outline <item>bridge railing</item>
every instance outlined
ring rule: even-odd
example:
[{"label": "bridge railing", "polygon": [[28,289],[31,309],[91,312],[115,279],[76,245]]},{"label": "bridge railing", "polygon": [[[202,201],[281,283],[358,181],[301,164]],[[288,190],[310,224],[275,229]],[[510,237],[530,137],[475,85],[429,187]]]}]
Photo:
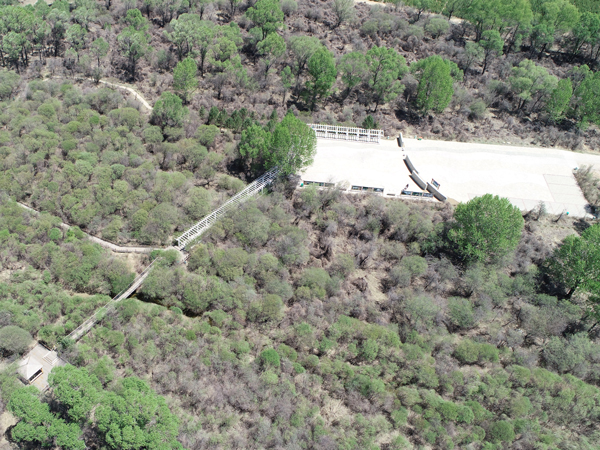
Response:
[{"label": "bridge railing", "polygon": [[152,267],[157,260],[155,260],[145,268],[140,275],[139,275],[124,289],[115,296],[105,305],[96,310],[93,314],[68,335],[67,338],[77,341],[85,334],[110,311],[114,308],[114,305],[123,299],[129,297],[142,283],[148,275]]},{"label": "bridge railing", "polygon": [[264,174],[249,185],[243,190],[234,196],[220,207],[188,229],[176,239],[178,249],[182,250],[192,241],[196,239],[201,235],[217,221],[225,215],[228,211],[264,189],[278,176],[279,169],[275,167]]},{"label": "bridge railing", "polygon": [[347,127],[318,124],[308,124],[315,132],[317,138],[323,138],[343,140],[363,142],[373,142],[378,143],[384,136],[383,130],[369,129],[354,127]]}]

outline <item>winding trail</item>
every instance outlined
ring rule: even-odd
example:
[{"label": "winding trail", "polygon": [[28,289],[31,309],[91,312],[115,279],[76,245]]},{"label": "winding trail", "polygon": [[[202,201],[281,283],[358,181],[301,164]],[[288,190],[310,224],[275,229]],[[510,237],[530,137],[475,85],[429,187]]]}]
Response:
[{"label": "winding trail", "polygon": [[[90,241],[94,242],[114,252],[121,253],[149,253],[156,249],[165,249],[160,247],[129,246],[120,246],[111,242],[82,231]],[[36,214],[40,214],[41,211],[36,210],[31,207],[30,206],[20,202],[16,203],[23,208],[28,210]],[[60,227],[65,230],[69,229],[73,226],[68,224],[61,221]]]},{"label": "winding trail", "polygon": [[[97,82],[114,88],[126,90],[133,95],[135,99],[141,103],[147,111],[147,113],[151,113],[153,111],[153,107],[150,104],[138,91],[131,87],[123,84],[117,83],[112,82],[104,80],[100,80]],[[83,81],[90,81],[96,84],[96,80],[91,78],[79,77],[75,77],[72,79]],[[68,80],[72,78],[70,78],[63,76],[52,76],[48,78],[55,79],[64,79]]]}]

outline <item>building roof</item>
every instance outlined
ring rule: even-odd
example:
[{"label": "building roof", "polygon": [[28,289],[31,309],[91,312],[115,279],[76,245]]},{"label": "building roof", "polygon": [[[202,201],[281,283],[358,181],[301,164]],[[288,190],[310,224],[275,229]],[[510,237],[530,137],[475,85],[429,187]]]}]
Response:
[{"label": "building roof", "polygon": [[20,362],[18,372],[24,379],[28,380],[32,377],[43,368],[42,364],[38,360],[32,356],[28,356]]}]

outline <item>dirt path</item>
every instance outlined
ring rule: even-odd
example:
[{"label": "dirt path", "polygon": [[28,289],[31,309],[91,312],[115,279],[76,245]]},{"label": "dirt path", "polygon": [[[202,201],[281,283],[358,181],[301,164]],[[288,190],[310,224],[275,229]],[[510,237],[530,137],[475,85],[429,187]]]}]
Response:
[{"label": "dirt path", "polygon": [[[150,247],[122,246],[117,245],[113,243],[102,239],[84,232],[83,232],[91,241],[97,243],[103,247],[117,253],[149,253],[158,248]],[[33,212],[39,215],[40,212],[21,202],[16,202],[23,208]],[[71,225],[61,222],[60,226],[65,230],[71,229]]]},{"label": "dirt path", "polygon": [[[98,82],[112,87],[126,90],[133,94],[134,98],[140,102],[149,112],[153,112],[153,107],[146,101],[140,93],[133,88],[122,84],[114,83],[107,81],[101,80]],[[87,79],[93,81],[95,80]]]},{"label": "dirt path", "polygon": [[[153,107],[149,103],[139,92],[132,87],[120,83],[116,83],[104,80],[99,80],[99,83],[112,87],[125,90],[133,94],[134,98],[142,104],[146,110],[147,113],[151,113],[153,111]],[[78,77],[74,77],[75,80],[82,80],[95,82],[97,81],[91,78]],[[70,79],[67,77],[53,76],[49,78],[56,79]]]}]

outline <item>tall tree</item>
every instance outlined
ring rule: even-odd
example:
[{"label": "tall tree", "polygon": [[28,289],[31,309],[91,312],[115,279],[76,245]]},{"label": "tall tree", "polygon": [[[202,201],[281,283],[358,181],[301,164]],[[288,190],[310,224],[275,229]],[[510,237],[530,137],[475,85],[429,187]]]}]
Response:
[{"label": "tall tree", "polygon": [[255,25],[261,29],[262,33],[262,39],[264,40],[268,34],[272,33],[283,25],[284,14],[281,8],[279,0],[258,0],[255,5],[246,11],[246,15]]},{"label": "tall tree", "polygon": [[573,94],[572,81],[568,78],[559,80],[557,86],[552,93],[546,104],[546,109],[550,117],[553,121],[557,121],[564,117],[565,112],[569,104]]},{"label": "tall tree", "polygon": [[176,95],[169,92],[163,92],[159,100],[155,103],[151,117],[151,121],[162,128],[169,127],[179,127],[183,125],[183,122],[188,112],[187,108],[184,107],[182,103],[182,99]]},{"label": "tall tree", "polygon": [[265,78],[267,77],[269,69],[286,53],[286,47],[285,40],[276,33],[269,33],[267,37],[257,44],[258,53],[260,54],[265,65]]},{"label": "tall tree", "polygon": [[459,254],[468,261],[481,261],[498,260],[514,251],[520,240],[524,224],[524,220],[520,211],[516,206],[512,205],[508,199],[488,194],[480,197],[476,197],[468,202],[459,204],[456,208],[454,214],[456,224],[448,233],[449,240],[455,244]]},{"label": "tall tree", "polygon": [[315,36],[291,36],[288,41],[288,48],[290,51],[293,63],[292,67],[296,78],[295,95],[297,95],[299,90],[301,77],[306,67],[308,61],[316,51],[323,47],[320,41]]},{"label": "tall tree", "polygon": [[143,31],[139,31],[132,27],[127,27],[118,35],[117,40],[121,53],[128,59],[130,72],[132,79],[135,79],[136,74],[137,62],[148,53],[148,39],[146,33]]},{"label": "tall tree", "polygon": [[354,0],[333,0],[331,4],[332,11],[334,15],[335,19],[333,26],[333,28],[337,28],[343,23],[351,20],[354,16],[355,11],[354,10],[355,6],[354,4]]},{"label": "tall tree", "polygon": [[367,65],[367,59],[366,55],[360,52],[350,52],[343,55],[338,65],[338,68],[341,74],[341,78],[346,87],[346,93],[345,97],[348,97],[354,88],[367,79],[369,72],[369,68]]},{"label": "tall tree", "polygon": [[97,408],[94,415],[94,419],[98,428],[103,434],[104,439],[109,449],[146,449],[150,448],[161,449],[183,449],[180,443],[176,441],[179,426],[177,417],[171,413],[164,399],[151,390],[146,382],[134,377],[122,379],[116,390],[111,392],[106,392],[103,401]]},{"label": "tall tree", "polygon": [[517,67],[513,67],[508,82],[512,90],[519,99],[518,109],[522,109],[526,104],[531,103],[531,108],[535,109],[538,104],[549,97],[557,86],[558,81],[557,77],[551,75],[545,67],[539,66],[530,60],[523,60]]},{"label": "tall tree", "polygon": [[266,169],[277,166],[283,175],[290,175],[295,173],[312,164],[316,150],[316,136],[314,131],[303,122],[289,112],[284,119],[276,126],[273,132],[269,152],[265,159]]},{"label": "tall tree", "polygon": [[578,121],[581,127],[585,127],[591,122],[596,124],[600,123],[600,95],[597,94],[600,92],[600,72],[591,72],[587,66],[582,66],[579,75],[584,78],[578,84],[575,90],[574,97],[575,97],[573,114]]},{"label": "tall tree", "polygon": [[197,89],[198,81],[196,77],[197,73],[197,64],[192,58],[188,57],[178,63],[173,72],[173,87],[176,92],[182,99],[184,103],[188,103],[190,95]]},{"label": "tall tree", "polygon": [[66,31],[65,37],[67,41],[73,49],[77,52],[78,61],[80,56],[79,51],[85,47],[85,42],[87,35],[86,29],[77,24],[73,24]]},{"label": "tall tree", "polygon": [[555,250],[552,257],[548,259],[546,267],[547,272],[551,279],[566,290],[566,295],[570,298],[578,290],[585,294],[590,312],[599,322],[600,320],[600,274],[600,225],[596,224],[584,230],[580,237],[571,235],[564,239],[562,245]]},{"label": "tall tree", "polygon": [[90,48],[90,51],[97,60],[98,68],[100,68],[100,59],[104,58],[108,54],[109,48],[109,44],[101,37],[93,42]]},{"label": "tall tree", "polygon": [[56,399],[66,410],[68,417],[75,422],[79,422],[85,419],[100,400],[102,388],[100,382],[95,376],[91,376],[86,370],[76,368],[75,366],[68,365],[61,367],[57,367],[53,369],[48,378],[49,384],[52,388],[52,394]]},{"label": "tall tree", "polygon": [[481,41],[480,39],[479,43],[480,47],[484,50],[484,54],[482,74],[484,74],[487,68],[489,62],[492,56],[497,56],[501,54],[503,47],[503,41],[501,37],[499,32],[495,30],[487,30],[482,33]]},{"label": "tall tree", "polygon": [[425,113],[432,110],[439,113],[443,111],[449,104],[454,93],[453,84],[455,80],[462,79],[463,73],[455,64],[436,55],[434,55],[414,63],[410,66],[410,70],[416,75],[418,82],[416,104],[418,109]]},{"label": "tall tree", "polygon": [[317,100],[327,96],[336,79],[337,71],[333,55],[330,51],[324,48],[319,48],[310,58],[307,63],[309,79],[306,83],[306,97],[310,105],[311,110],[314,110]]},{"label": "tall tree", "polygon": [[408,72],[405,58],[394,49],[383,47],[374,46],[366,53],[366,61],[369,71],[368,85],[371,89],[376,111],[379,104],[388,102],[394,99],[403,89],[403,86],[398,79]]}]

